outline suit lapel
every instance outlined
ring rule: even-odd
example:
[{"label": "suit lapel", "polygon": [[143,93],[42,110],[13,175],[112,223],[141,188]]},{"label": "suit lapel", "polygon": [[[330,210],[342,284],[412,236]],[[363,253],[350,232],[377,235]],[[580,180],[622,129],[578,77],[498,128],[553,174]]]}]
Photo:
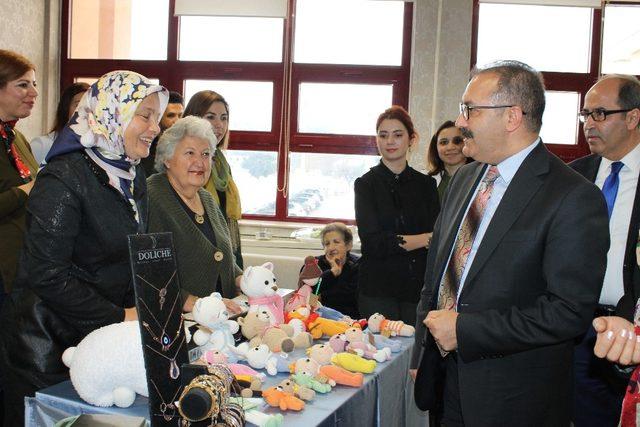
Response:
[{"label": "suit lapel", "polygon": [[467,274],[462,292],[463,294],[469,289],[469,285],[475,276],[485,264],[501,240],[529,203],[531,199],[539,189],[543,182],[540,176],[549,172],[549,158],[545,148],[540,143],[523,162],[510,183],[484,235],[481,243]]},{"label": "suit lapel", "polygon": [[468,178],[461,185],[461,191],[449,191],[450,198],[454,194],[458,195],[455,201],[452,201],[452,207],[450,212],[441,212],[441,214],[445,213],[449,218],[454,218],[454,221],[441,221],[445,228],[442,231],[441,236],[447,236],[441,242],[438,248],[437,257],[435,264],[437,267],[437,273],[434,277],[438,278],[436,286],[439,286],[448,259],[464,214],[471,200],[479,181],[483,175],[487,166],[486,164],[478,163],[476,170],[470,173]]}]

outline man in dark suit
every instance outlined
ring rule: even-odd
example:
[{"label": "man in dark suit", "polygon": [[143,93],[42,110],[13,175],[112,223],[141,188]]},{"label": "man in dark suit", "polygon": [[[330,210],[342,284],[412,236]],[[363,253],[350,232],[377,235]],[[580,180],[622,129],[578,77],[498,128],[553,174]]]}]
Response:
[{"label": "man in dark suit", "polygon": [[545,102],[541,75],[525,64],[514,61],[502,61],[475,71],[465,91],[457,123],[465,138],[464,154],[477,160],[461,168],[451,181],[434,233],[428,258],[424,287],[418,308],[415,345],[412,366],[418,367],[415,389],[416,403],[422,410],[442,411],[441,422],[447,426],[567,426],[570,421],[573,352],[574,340],[587,329],[601,289],[609,243],[606,204],[600,191],[546,150],[539,137]]},{"label": "man in dark suit", "polygon": [[[638,184],[640,169],[640,83],[636,77],[624,75],[610,75],[602,78],[588,91],[580,115],[585,136],[592,154],[573,162],[570,166],[601,189],[606,196],[610,210],[609,226],[611,241],[603,287],[594,317],[611,316],[624,319],[610,319],[606,331],[615,329],[617,338],[619,332],[628,330],[629,334],[620,338],[635,339],[632,326],[623,320],[633,321],[634,308],[640,294],[640,280],[636,255],[640,215],[640,188]],[[603,427],[618,425],[621,403],[628,380],[629,372],[594,356],[593,349],[597,333],[590,327],[584,338],[576,348],[575,369],[574,423],[576,427],[593,426]]]}]

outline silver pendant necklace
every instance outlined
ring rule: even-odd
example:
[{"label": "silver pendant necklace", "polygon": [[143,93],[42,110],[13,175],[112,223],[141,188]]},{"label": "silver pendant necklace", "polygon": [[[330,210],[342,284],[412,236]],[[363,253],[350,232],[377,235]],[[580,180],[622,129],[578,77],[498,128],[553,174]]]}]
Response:
[{"label": "silver pendant necklace", "polygon": [[174,270],[172,275],[163,287],[159,288],[152,284],[137,273],[136,276],[137,277],[157,291],[159,296],[159,300],[160,310],[162,311],[165,300],[167,293],[167,288],[176,274],[177,270]]},{"label": "silver pendant necklace", "polygon": [[180,336],[184,319],[181,314],[180,323],[174,337],[172,338],[167,334],[166,329],[172,313],[179,298],[179,294],[177,294],[164,326],[160,325],[157,319],[144,300],[138,297],[138,299],[161,330],[159,336],[153,331],[148,323],[144,321],[142,321],[143,326],[151,336],[153,340],[160,344],[163,352],[168,351],[178,338]]},{"label": "silver pendant necklace", "polygon": [[177,364],[176,361],[177,356],[185,340],[184,335],[181,341],[177,348],[175,353],[173,357],[170,357],[158,351],[146,343],[145,346],[157,354],[161,356],[167,360],[171,362],[169,368],[169,376],[173,379],[177,379],[180,374],[180,369]]}]

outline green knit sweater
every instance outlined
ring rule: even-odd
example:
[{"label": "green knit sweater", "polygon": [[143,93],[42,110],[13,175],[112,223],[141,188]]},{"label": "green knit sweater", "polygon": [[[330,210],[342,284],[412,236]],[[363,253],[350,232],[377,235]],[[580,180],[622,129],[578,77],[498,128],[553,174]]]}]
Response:
[{"label": "green knit sweater", "polygon": [[[147,180],[149,199],[149,232],[172,232],[177,262],[179,279],[184,298],[186,293],[199,297],[205,297],[215,290],[218,276],[221,276],[223,298],[232,298],[237,295],[237,290],[234,278],[242,274],[242,270],[236,265],[232,250],[227,223],[212,197],[206,190],[200,188],[199,193],[202,202],[215,234],[217,246],[213,246],[203,233],[198,229],[179,203],[165,172],[151,176]],[[224,257],[218,262],[213,255],[220,251]]]}]

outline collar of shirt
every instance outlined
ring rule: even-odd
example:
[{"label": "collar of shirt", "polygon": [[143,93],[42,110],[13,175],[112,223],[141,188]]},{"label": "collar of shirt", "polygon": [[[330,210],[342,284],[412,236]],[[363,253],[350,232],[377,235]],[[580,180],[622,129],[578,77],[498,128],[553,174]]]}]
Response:
[{"label": "collar of shirt", "polygon": [[500,178],[508,186],[513,178],[517,172],[519,168],[525,159],[534,148],[540,143],[541,139],[538,137],[535,141],[528,146],[522,150],[504,160],[497,165],[498,170],[500,174]]},{"label": "collar of shirt", "polygon": [[[639,144],[620,160],[624,165],[620,172],[631,172],[635,175],[638,175],[640,171],[640,144]],[[598,170],[605,174],[605,178],[610,174],[611,170],[611,165],[613,162],[612,160],[602,157],[601,166]]]}]

